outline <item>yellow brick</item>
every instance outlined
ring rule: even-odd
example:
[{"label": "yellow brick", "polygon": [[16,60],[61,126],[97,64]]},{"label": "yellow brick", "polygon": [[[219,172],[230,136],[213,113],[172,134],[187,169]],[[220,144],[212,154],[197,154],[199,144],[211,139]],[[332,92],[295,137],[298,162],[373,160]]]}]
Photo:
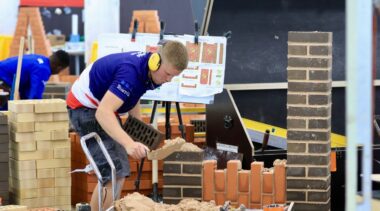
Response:
[{"label": "yellow brick", "polygon": [[14,149],[14,150],[23,152],[24,151],[35,151],[36,149],[36,142],[34,141],[26,141],[21,143],[15,142],[11,142],[11,146],[10,148]]},{"label": "yellow brick", "polygon": [[46,207],[55,206],[55,197],[40,197],[42,198],[38,198],[39,207]]},{"label": "yellow brick", "polygon": [[39,141],[50,141],[51,139],[51,135],[49,131],[36,131],[38,132],[34,132],[34,140]]},{"label": "yellow brick", "polygon": [[55,190],[55,196],[70,196],[71,194],[71,187],[56,187]]},{"label": "yellow brick", "polygon": [[55,194],[55,188],[41,188],[39,189],[38,190],[38,197],[47,197],[54,196]]},{"label": "yellow brick", "polygon": [[34,103],[32,101],[24,100],[20,100],[16,101],[9,101],[8,104],[8,110],[15,113],[33,113],[34,111]]},{"label": "yellow brick", "polygon": [[56,196],[55,199],[55,205],[67,205],[71,203],[71,197],[69,196]]},{"label": "yellow brick", "polygon": [[61,140],[65,139],[69,137],[68,130],[53,130],[55,131],[51,131],[51,140]]},{"label": "yellow brick", "polygon": [[53,148],[60,148],[69,147],[71,146],[70,139],[65,139],[67,140],[56,140],[51,142]]},{"label": "yellow brick", "polygon": [[55,178],[55,187],[66,187],[71,186],[71,177],[63,177],[59,178]]},{"label": "yellow brick", "polygon": [[40,178],[42,179],[37,179],[37,184],[38,188],[51,188],[55,187],[55,178]]},{"label": "yellow brick", "polygon": [[11,192],[15,193],[17,197],[17,198],[24,199],[36,198],[38,195],[37,190],[39,189],[12,189]]},{"label": "yellow brick", "polygon": [[56,121],[62,121],[69,120],[68,113],[66,112],[62,112],[58,113],[53,113],[53,120]]},{"label": "yellow brick", "polygon": [[50,140],[48,141],[37,141],[37,149],[40,150],[49,150],[53,148],[52,142]]},{"label": "yellow brick", "polygon": [[23,199],[17,198],[16,199],[15,203],[24,205],[28,207],[29,208],[39,207],[39,203],[38,198]]},{"label": "yellow brick", "polygon": [[29,160],[21,161],[15,160],[11,158],[9,160],[10,169],[14,169],[18,171],[27,170],[35,170],[36,168],[36,164],[35,160]]},{"label": "yellow brick", "polygon": [[16,122],[33,122],[35,121],[34,114],[35,113],[11,113],[9,116],[11,121]]},{"label": "yellow brick", "polygon": [[44,160],[38,160],[36,161],[36,165],[37,169],[52,168],[66,167],[70,167],[71,165],[71,160],[69,159],[46,159]]},{"label": "yellow brick", "polygon": [[11,130],[15,132],[34,132],[34,124],[36,123],[32,122],[10,122]]},{"label": "yellow brick", "polygon": [[41,150],[30,152],[18,152],[14,150],[11,149],[9,152],[10,152],[10,157],[15,159],[18,160],[34,160],[49,159],[53,158],[53,150]]},{"label": "yellow brick", "polygon": [[54,178],[55,176],[55,172],[54,168],[48,168],[44,169],[38,169],[37,172],[37,178]]},{"label": "yellow brick", "polygon": [[39,114],[35,114],[35,122],[42,122],[53,121],[53,113],[37,113]]},{"label": "yellow brick", "polygon": [[70,168],[55,168],[55,177],[69,177],[71,176],[70,171],[71,171]]},{"label": "yellow brick", "polygon": [[71,156],[71,151],[69,147],[64,147],[66,148],[54,148],[54,158],[57,159],[70,158]]},{"label": "yellow brick", "polygon": [[21,133],[12,131],[10,134],[10,138],[12,141],[19,142],[25,142],[34,141],[34,133],[32,132]]},{"label": "yellow brick", "polygon": [[38,180],[36,179],[28,179],[20,180],[11,177],[10,180],[10,186],[16,189],[29,189],[38,188]]},{"label": "yellow brick", "polygon": [[0,206],[0,211],[27,211],[27,206],[21,205],[7,205],[3,206]]},{"label": "yellow brick", "polygon": [[21,180],[26,179],[33,179],[37,178],[36,175],[37,177],[36,173],[36,170],[28,170],[18,171],[14,169],[10,169],[10,176],[17,179]]},{"label": "yellow brick", "polygon": [[67,112],[67,106],[65,101],[60,99],[61,100],[55,99],[45,99],[38,103],[37,102],[34,109],[35,113],[42,113],[59,112]]},{"label": "yellow brick", "polygon": [[58,122],[36,122],[35,125],[35,131],[45,131],[62,130],[68,130],[69,128],[69,126],[68,121],[62,121]]}]

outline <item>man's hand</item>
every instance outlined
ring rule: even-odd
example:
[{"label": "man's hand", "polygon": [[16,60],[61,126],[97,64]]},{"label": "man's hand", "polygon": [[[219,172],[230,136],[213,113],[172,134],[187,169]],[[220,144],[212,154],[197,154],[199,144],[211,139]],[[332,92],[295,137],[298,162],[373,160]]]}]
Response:
[{"label": "man's hand", "polygon": [[133,142],[133,143],[128,145],[126,148],[127,153],[133,158],[136,159],[141,159],[145,157],[149,151],[148,146],[147,148],[144,144],[137,142]]}]

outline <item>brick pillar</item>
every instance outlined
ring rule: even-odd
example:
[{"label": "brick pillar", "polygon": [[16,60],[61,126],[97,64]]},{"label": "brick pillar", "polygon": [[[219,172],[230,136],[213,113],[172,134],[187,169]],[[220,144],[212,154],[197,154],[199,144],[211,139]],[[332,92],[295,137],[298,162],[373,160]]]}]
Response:
[{"label": "brick pillar", "polygon": [[332,53],[332,32],[288,32],[288,84],[287,107],[287,126],[288,130],[287,137],[287,200],[296,202],[295,206],[295,210],[330,210],[330,182],[331,178],[330,171],[330,154],[331,112],[331,75]]}]

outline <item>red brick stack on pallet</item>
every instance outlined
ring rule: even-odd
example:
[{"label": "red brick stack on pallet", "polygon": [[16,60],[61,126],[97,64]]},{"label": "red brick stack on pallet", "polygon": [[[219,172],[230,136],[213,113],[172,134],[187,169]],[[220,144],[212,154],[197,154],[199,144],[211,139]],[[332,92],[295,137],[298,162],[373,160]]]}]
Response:
[{"label": "red brick stack on pallet", "polygon": [[10,189],[12,198],[16,204],[26,205],[30,208],[37,207],[45,207],[49,206],[64,209],[71,209],[71,178],[68,173],[70,170],[70,143],[68,139],[68,117],[65,100],[52,99],[50,100],[31,100],[9,101],[9,123],[11,128],[10,155]]},{"label": "red brick stack on pallet", "polygon": [[[21,36],[26,38],[29,24],[32,33],[32,37],[34,42],[34,53],[43,55],[47,56],[51,56],[51,48],[50,43],[47,39],[40,12],[38,7],[20,7],[19,10],[18,18],[16,27],[11,46],[10,52],[10,56],[17,56],[19,51],[20,40]],[[28,46],[29,48],[32,46]]]},{"label": "red brick stack on pallet", "polygon": [[[75,173],[72,176],[73,185],[72,188],[72,203],[73,205],[80,202],[89,202],[94,189],[97,184],[97,179],[95,174]],[[84,168],[89,162],[88,162],[80,144],[80,137],[75,133],[70,133],[72,155],[72,170]],[[145,195],[152,193],[152,161],[145,160],[142,173],[140,184],[140,190],[139,192]],[[135,186],[134,184],[137,177],[138,166],[140,165],[141,161],[130,158],[129,159],[131,171],[131,176],[126,179],[122,189],[122,196],[135,191]],[[162,175],[163,164],[160,160],[158,167],[159,172],[158,173],[159,190],[161,193],[163,180]]]},{"label": "red brick stack on pallet", "polygon": [[285,161],[274,161],[274,169],[264,169],[264,166],[262,162],[251,162],[251,170],[241,170],[241,162],[238,160],[232,160],[227,162],[227,169],[219,170],[215,169],[217,164],[216,160],[208,160],[203,162],[203,180],[202,184],[203,192],[203,200],[206,201],[215,200],[217,205],[223,205],[225,201],[230,201],[232,206],[237,207],[243,204],[248,208],[262,209],[263,206],[274,203],[281,204],[286,203],[286,180]]},{"label": "red brick stack on pallet", "polygon": [[8,181],[9,177],[9,134],[8,123],[8,119],[6,115],[2,113],[0,113],[0,170],[1,168],[0,175],[0,197],[2,200],[1,204],[2,203],[3,205],[7,205],[9,201],[9,185]]}]

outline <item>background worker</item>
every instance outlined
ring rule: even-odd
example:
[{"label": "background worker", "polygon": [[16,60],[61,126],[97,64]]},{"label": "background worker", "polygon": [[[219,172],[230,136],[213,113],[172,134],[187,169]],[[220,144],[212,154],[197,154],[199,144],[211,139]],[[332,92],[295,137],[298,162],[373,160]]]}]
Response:
[{"label": "background worker", "polygon": [[[99,59],[84,70],[77,81],[73,84],[72,88],[67,97],[67,103],[69,110],[70,121],[81,137],[91,132],[95,132],[100,136],[110,155],[116,167],[117,181],[116,189],[117,197],[119,198],[125,177],[130,175],[130,171],[128,155],[135,159],[140,159],[146,156],[146,153],[149,149],[143,144],[133,141],[129,135],[122,129],[119,118],[117,114],[128,113],[140,119],[140,110],[139,101],[142,95],[148,90],[152,90],[169,81],[175,76],[179,75],[187,66],[188,62],[188,56],[186,48],[182,43],[175,41],[165,41],[159,49],[157,53],[131,52],[112,54]],[[106,160],[102,154],[96,141],[88,141],[88,147],[104,179],[103,183],[106,187],[104,203],[103,210],[112,205],[111,181],[111,172]],[[91,210],[98,210],[98,196],[97,187],[95,187],[91,201]],[[88,128],[87,125],[93,125],[99,123],[99,127]]]},{"label": "background worker", "polygon": [[[46,57],[42,55],[32,54],[24,55],[22,60],[22,64],[20,80],[19,91],[20,95],[20,99],[41,99],[47,82],[52,74],[57,74],[64,69],[69,66],[70,57],[68,53],[62,50],[55,51],[50,57]],[[12,57],[2,61],[0,61],[0,88],[10,93],[10,92],[17,69],[18,57]]]}]

